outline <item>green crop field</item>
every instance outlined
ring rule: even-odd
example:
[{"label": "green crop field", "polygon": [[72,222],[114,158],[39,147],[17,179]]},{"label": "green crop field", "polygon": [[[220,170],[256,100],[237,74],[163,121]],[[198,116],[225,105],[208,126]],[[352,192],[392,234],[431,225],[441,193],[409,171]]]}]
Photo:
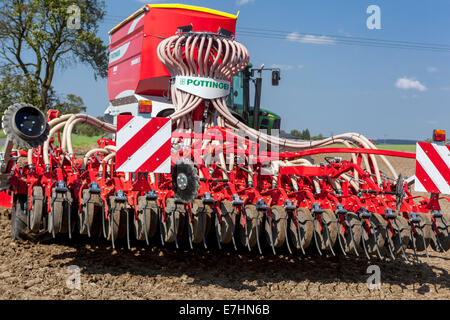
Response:
[{"label": "green crop field", "polygon": [[400,151],[416,153],[416,145],[377,145],[378,150],[379,149],[387,150]]}]

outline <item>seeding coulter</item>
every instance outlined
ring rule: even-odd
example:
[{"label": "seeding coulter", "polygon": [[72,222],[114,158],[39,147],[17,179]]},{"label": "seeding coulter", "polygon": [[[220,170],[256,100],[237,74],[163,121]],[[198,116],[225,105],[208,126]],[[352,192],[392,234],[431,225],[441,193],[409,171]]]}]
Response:
[{"label": "seeding coulter", "polygon": [[[62,115],[51,109],[46,115],[29,104],[16,104],[8,108],[3,117],[3,126],[7,139],[1,163],[1,206],[12,207],[12,236],[17,239],[39,239],[64,233],[70,238],[80,234],[95,238],[103,237],[112,242],[113,247],[123,238],[129,247],[133,241],[158,242],[184,248],[209,247],[256,251],[332,254],[372,256],[406,257],[405,249],[412,248],[416,252],[427,251],[429,246],[438,251],[447,251],[450,246],[448,230],[450,216],[441,212],[439,204],[440,193],[450,193],[449,148],[443,145],[418,143],[417,154],[380,150],[367,138],[357,133],[346,133],[318,141],[296,141],[283,139],[249,127],[233,115],[227,107],[226,97],[235,90],[230,79],[249,65],[249,53],[244,45],[235,40],[236,16],[204,8],[180,5],[147,5],[110,31],[111,49],[108,82],[108,92],[111,103],[106,112],[112,120],[110,124],[84,114]],[[98,147],[80,156],[74,152],[71,139],[74,126],[85,123],[104,130],[111,138],[98,139]],[[390,163],[387,157],[417,158],[416,179],[405,179]],[[432,196],[413,196],[411,188],[413,182],[417,190],[430,192]],[[325,155],[325,162],[317,164],[312,163],[310,155]],[[445,140],[445,132],[436,131],[436,140]],[[348,154],[348,158],[328,156],[335,153]],[[381,172],[379,165],[382,161],[389,172]],[[326,147],[338,142],[343,148]]]}]

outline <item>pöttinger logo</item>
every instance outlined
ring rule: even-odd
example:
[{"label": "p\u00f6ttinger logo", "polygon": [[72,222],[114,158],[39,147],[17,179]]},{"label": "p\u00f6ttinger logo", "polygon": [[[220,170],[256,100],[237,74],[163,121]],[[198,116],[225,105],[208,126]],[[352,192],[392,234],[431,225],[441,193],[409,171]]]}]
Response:
[{"label": "p\u00f6ttinger logo", "polygon": [[186,92],[193,94],[204,99],[213,99],[217,98],[226,97],[230,92],[230,84],[228,80],[201,77],[181,76],[177,76],[175,82],[175,87],[180,90]]}]

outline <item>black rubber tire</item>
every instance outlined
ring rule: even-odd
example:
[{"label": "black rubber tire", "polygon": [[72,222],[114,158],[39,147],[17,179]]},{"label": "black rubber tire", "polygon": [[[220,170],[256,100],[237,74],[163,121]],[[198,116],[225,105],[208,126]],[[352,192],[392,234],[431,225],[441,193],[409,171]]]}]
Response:
[{"label": "black rubber tire", "polygon": [[15,206],[12,211],[11,216],[11,237],[15,240],[30,241],[34,242],[47,240],[50,239],[50,235],[46,232],[42,232],[37,234],[32,233],[29,229],[27,225],[28,218],[27,213],[27,195],[21,194],[15,195]]},{"label": "black rubber tire", "polygon": [[[50,129],[48,123],[42,124],[45,127],[42,134],[34,139],[26,140],[17,134],[17,129],[14,129],[15,115],[19,109],[28,107],[32,108],[39,109],[30,104],[26,103],[17,103],[8,107],[5,111],[2,118],[2,122],[3,130],[10,140],[11,139],[15,145],[24,149],[29,149],[36,148],[43,144],[47,139]],[[45,119],[45,115],[43,114],[43,115]]]}]

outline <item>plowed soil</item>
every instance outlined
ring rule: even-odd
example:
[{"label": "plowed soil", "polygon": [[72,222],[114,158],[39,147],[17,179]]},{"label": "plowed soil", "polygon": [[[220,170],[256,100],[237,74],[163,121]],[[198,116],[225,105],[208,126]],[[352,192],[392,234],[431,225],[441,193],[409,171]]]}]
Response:
[{"label": "plowed soil", "polygon": [[[436,253],[429,248],[430,259],[420,254],[420,263],[414,262],[412,252],[408,251],[409,261],[399,260],[395,261],[352,257],[291,256],[283,254],[277,257],[270,254],[263,256],[242,252],[195,249],[193,252],[158,246],[146,247],[141,245],[128,250],[123,243],[114,251],[108,242],[81,238],[73,240],[57,239],[42,243],[20,242],[13,241],[10,236],[10,223],[4,213],[0,220],[0,299],[288,299],[450,299],[450,254]],[[381,273],[381,288],[369,290],[366,281],[369,276],[366,272],[369,265],[379,265]],[[73,273],[69,266],[77,266],[81,272],[79,289],[67,285],[67,280]],[[407,175],[414,171],[414,161],[403,159],[404,163],[396,163],[396,167],[404,167]],[[449,210],[448,204],[444,210]]]}]

